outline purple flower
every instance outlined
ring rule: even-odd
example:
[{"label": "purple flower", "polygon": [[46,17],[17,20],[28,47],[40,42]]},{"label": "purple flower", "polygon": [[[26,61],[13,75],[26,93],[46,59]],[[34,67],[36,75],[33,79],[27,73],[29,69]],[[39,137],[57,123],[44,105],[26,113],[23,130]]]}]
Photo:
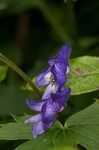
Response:
[{"label": "purple flower", "polygon": [[25,121],[26,125],[28,123],[33,123],[32,133],[33,137],[36,137],[40,135],[46,131],[52,124],[56,117],[57,113],[62,111],[63,110],[64,110],[66,103],[70,94],[71,90],[70,88],[62,89],[62,87],[66,81],[66,74],[70,69],[69,64],[68,60],[69,62],[70,51],[71,49],[69,45],[64,45],[61,49],[57,56],[54,58],[50,58],[49,57],[48,62],[50,66],[44,71],[40,73],[37,77],[36,82],[39,88],[40,87],[41,87],[47,84],[48,84],[44,93],[41,100],[39,101],[37,101],[30,99],[27,100],[27,104],[31,110],[39,111],[40,113],[34,116],[33,116],[26,120]]},{"label": "purple flower", "polygon": [[38,111],[40,111],[40,114],[38,114],[26,120],[25,119],[25,123],[34,123],[33,127],[32,132],[33,137],[37,137],[39,135],[43,133],[51,126],[53,121],[55,120],[57,112],[58,112],[62,111],[65,107],[67,100],[70,94],[70,88],[65,88],[67,89],[60,90],[55,94],[52,93],[51,96],[48,96],[48,99],[43,100],[43,99],[39,101],[35,101],[31,100],[32,99],[27,100],[27,104],[30,108],[30,109]]},{"label": "purple flower", "polygon": [[41,87],[45,85],[50,83],[51,85],[49,86],[51,86],[55,85],[56,87],[55,92],[56,90],[56,89],[61,88],[64,84],[65,82],[66,84],[66,72],[69,72],[70,69],[68,59],[69,61],[70,52],[71,50],[70,45],[67,44],[63,46],[60,50],[58,54],[55,58],[50,58],[49,57],[48,62],[50,66],[47,69],[40,73],[37,77],[36,82],[39,88],[40,87]]}]

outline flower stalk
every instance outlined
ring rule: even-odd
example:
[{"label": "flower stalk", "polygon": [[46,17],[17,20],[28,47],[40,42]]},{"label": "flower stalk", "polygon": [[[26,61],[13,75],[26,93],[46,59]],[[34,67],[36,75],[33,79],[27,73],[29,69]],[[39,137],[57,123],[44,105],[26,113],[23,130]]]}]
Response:
[{"label": "flower stalk", "polygon": [[10,60],[5,56],[1,53],[0,54],[0,61],[4,62],[5,63],[17,73],[27,82],[30,84],[30,85],[40,97],[42,94],[40,90],[35,84],[34,82],[33,84],[33,80],[32,82],[31,78],[28,77],[19,67]]}]

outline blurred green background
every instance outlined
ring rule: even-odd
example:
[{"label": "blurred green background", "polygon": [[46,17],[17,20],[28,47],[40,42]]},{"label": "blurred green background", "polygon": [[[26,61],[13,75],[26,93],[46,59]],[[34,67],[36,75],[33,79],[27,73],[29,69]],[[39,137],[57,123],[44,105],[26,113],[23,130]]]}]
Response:
[{"label": "blurred green background", "polygon": [[[71,44],[72,49],[71,58],[80,56],[84,55],[99,56],[99,0],[67,0],[50,0],[0,0],[0,51],[4,54],[19,66],[22,70],[28,74],[31,78],[35,76],[41,71],[46,68],[47,64],[47,58],[56,55],[60,48],[63,44],[67,43]],[[0,115],[6,118],[10,113],[19,114],[26,112],[27,108],[25,103],[26,99],[30,97],[33,98],[33,94],[31,92],[21,91],[21,86],[25,83],[16,73],[9,69],[8,71],[6,80],[0,85]],[[70,98],[69,102],[72,107],[66,113],[68,117],[68,112],[74,113],[93,103],[95,98],[99,98],[99,92],[94,92],[89,94],[74,96]],[[13,149],[13,145],[8,147],[8,149]],[[1,143],[0,150],[3,148]]]}]

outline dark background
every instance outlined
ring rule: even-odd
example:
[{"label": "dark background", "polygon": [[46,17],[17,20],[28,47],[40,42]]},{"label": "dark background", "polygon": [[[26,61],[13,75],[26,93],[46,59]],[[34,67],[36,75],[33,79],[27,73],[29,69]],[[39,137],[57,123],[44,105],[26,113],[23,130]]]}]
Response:
[{"label": "dark background", "polygon": [[[0,0],[0,51],[4,54],[19,66],[22,70],[28,74],[31,78],[35,76],[41,71],[46,68],[47,64],[47,58],[56,55],[60,48],[63,44],[67,43],[71,44],[72,50],[71,58],[80,56],[84,55],[99,56],[99,0],[65,0],[65,4],[63,0]],[[0,111],[1,121],[6,122],[9,118],[10,113],[18,114],[22,114],[27,111],[27,107],[25,103],[26,99],[30,97],[33,98],[33,94],[31,92],[21,91],[21,86],[25,83],[16,73],[9,69],[7,74],[7,78],[5,80],[0,86]],[[98,92],[92,92],[94,93],[85,94],[78,96],[72,96],[69,101],[69,102],[72,107],[67,111],[66,115],[74,113],[84,108],[94,102],[94,98],[99,98]],[[4,141],[0,141],[0,150],[4,149],[9,150],[14,149],[19,142],[14,142],[14,143],[6,141],[6,146]]]}]

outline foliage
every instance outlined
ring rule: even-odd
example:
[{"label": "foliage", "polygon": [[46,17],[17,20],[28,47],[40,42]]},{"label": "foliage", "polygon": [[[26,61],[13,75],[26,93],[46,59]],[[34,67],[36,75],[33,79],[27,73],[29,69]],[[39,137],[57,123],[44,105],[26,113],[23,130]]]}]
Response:
[{"label": "foliage", "polygon": [[[15,150],[34,150],[32,149],[41,150],[78,150],[78,144],[87,149],[88,150],[99,150],[99,101],[99,40],[99,22],[97,18],[99,17],[99,1],[97,0],[84,1],[78,0],[62,0],[58,1],[54,0],[22,0],[24,1],[16,0],[1,0],[0,4],[0,53],[2,53],[16,64],[33,79],[33,83],[35,83],[36,76],[39,72],[44,70],[47,66],[47,61],[48,57],[52,57],[57,54],[61,46],[65,43],[69,43],[72,48],[70,63],[71,70],[67,75],[67,82],[64,87],[71,87],[71,96],[68,102],[65,110],[58,116],[60,121],[56,120],[51,128],[43,135],[35,139],[32,136],[32,125],[25,125],[23,121],[36,113],[31,111],[27,108],[25,100],[28,98],[38,99],[39,97],[28,83],[24,83],[22,79],[15,73],[5,65],[0,62],[0,132],[0,149],[12,150],[13,148],[9,145],[13,145]],[[11,144],[7,145],[6,141]],[[46,89],[42,88],[42,92]],[[16,115],[9,115],[10,113]],[[17,144],[18,140],[20,145]],[[21,113],[21,116],[17,115]],[[94,98],[96,102],[93,101]]]},{"label": "foliage", "polygon": [[99,58],[97,57],[85,56],[83,57],[75,58],[71,60],[71,71],[69,75],[68,76],[68,86],[71,87],[72,91],[71,95],[75,95],[91,92],[97,90],[99,90],[99,69],[98,71],[99,65]]},{"label": "foliage", "polygon": [[91,150],[95,150],[99,149],[98,141],[99,137],[99,103],[98,101],[93,104],[80,112],[73,115],[67,120],[64,126],[62,126],[62,124],[58,122],[54,123],[54,124],[51,128],[46,134],[39,137],[35,139],[31,136],[31,126],[25,125],[24,124],[24,119],[28,118],[30,116],[26,115],[23,117],[14,117],[16,118],[16,122],[5,124],[1,124],[0,133],[0,139],[12,140],[16,140],[18,139],[22,140],[23,139],[27,139],[31,141],[28,141],[16,148],[16,150],[25,150],[28,148],[31,150],[36,147],[37,150],[42,149],[42,150],[45,149],[68,149],[73,150],[77,148],[77,144],[80,144],[86,148]]}]

